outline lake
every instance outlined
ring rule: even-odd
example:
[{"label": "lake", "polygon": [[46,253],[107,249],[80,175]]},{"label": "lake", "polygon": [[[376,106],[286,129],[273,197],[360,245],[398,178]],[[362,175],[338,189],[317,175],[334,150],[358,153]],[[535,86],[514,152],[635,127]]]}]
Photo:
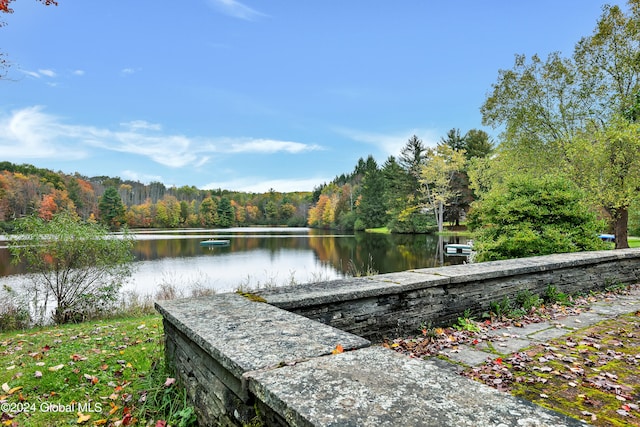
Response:
[{"label": "lake", "polygon": [[[191,288],[212,288],[219,292],[232,291],[238,288],[252,288],[329,280],[352,275],[362,275],[372,271],[383,273],[467,262],[467,257],[445,256],[443,249],[445,243],[466,243],[466,238],[457,236],[415,235],[393,235],[366,233],[344,233],[302,228],[250,227],[246,228],[135,231],[135,273],[123,291],[134,291],[140,295],[154,294],[163,283],[178,284],[188,297]],[[0,285],[17,286],[26,267],[11,264],[6,242],[0,242]],[[202,247],[199,242],[208,239],[223,239],[231,241],[228,246]]]}]

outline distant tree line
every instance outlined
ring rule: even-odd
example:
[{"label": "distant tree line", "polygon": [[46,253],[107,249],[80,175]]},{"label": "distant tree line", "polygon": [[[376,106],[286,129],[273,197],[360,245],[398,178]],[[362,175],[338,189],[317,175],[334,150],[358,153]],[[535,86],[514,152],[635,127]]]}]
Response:
[{"label": "distant tree line", "polygon": [[340,175],[328,184],[324,184],[314,189],[313,197],[314,205],[309,209],[308,224],[313,227],[363,230],[369,228],[388,227],[390,231],[398,233],[424,233],[443,228],[445,221],[456,225],[464,218],[474,196],[469,187],[467,167],[477,159],[487,157],[493,151],[493,144],[486,132],[474,129],[461,136],[459,129],[451,129],[436,147],[426,147],[421,139],[415,135],[410,138],[402,149],[398,158],[390,156],[381,167],[372,156],[359,159],[352,173]]},{"label": "distant tree line", "polygon": [[72,212],[83,220],[103,223],[113,229],[126,225],[131,228],[223,227],[257,225],[277,225],[306,226],[307,213],[312,199],[312,192],[300,192],[282,193],[272,190],[265,193],[250,193],[221,190],[200,190],[193,186],[167,187],[158,181],[148,184],[104,176],[86,177],[78,174],[70,175],[25,164],[19,165],[8,162],[0,162],[0,223],[5,231],[12,231],[13,220],[35,214],[44,219],[50,219],[58,212]]}]

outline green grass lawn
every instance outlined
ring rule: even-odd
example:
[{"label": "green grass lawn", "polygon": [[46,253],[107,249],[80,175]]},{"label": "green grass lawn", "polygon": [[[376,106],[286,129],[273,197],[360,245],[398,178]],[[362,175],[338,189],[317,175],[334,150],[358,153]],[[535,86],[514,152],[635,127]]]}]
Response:
[{"label": "green grass lawn", "polygon": [[45,426],[78,424],[90,426],[145,425],[188,425],[196,419],[191,408],[185,406],[184,393],[179,390],[165,368],[162,321],[158,314],[144,317],[102,321],[34,329],[0,334],[0,401],[2,405],[2,426]]},{"label": "green grass lawn", "polygon": [[380,227],[378,228],[374,228],[366,229],[365,231],[369,233],[389,234],[391,233],[387,227]]},{"label": "green grass lawn", "polygon": [[628,241],[630,248],[636,248],[640,247],[640,237],[630,237],[629,236]]}]

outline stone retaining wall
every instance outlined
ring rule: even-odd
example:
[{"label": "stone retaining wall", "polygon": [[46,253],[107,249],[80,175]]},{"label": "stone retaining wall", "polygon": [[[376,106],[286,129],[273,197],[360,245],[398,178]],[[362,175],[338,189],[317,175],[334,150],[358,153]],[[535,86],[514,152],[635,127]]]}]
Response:
[{"label": "stone retaining wall", "polygon": [[[550,284],[567,293],[603,288],[609,285],[638,283],[640,279],[640,250],[619,250],[568,254],[417,270],[265,290],[258,293],[267,303],[255,302],[236,294],[224,294],[201,298],[159,302],[155,305],[164,317],[167,358],[194,403],[201,425],[222,426],[242,425],[257,417],[267,425],[322,426],[337,425],[533,425],[583,425],[576,421],[545,410],[457,375],[444,362],[411,360],[371,343],[385,337],[414,332],[422,322],[440,325],[452,322],[468,308],[477,314],[487,310],[491,302],[514,297],[524,289],[542,294]],[[460,402],[467,402],[469,408],[461,407]],[[338,344],[345,352],[336,351]]]},{"label": "stone retaining wall", "polygon": [[506,297],[513,298],[521,291],[528,290],[533,293],[544,294],[550,285],[565,293],[585,292],[620,283],[637,283],[640,279],[640,255],[637,249],[622,251],[605,251],[574,253],[423,269],[358,278],[271,289],[257,293],[270,304],[372,340],[379,341],[385,337],[416,332],[420,324],[430,322],[435,326],[453,323],[467,309],[477,316],[489,310],[490,304]]}]

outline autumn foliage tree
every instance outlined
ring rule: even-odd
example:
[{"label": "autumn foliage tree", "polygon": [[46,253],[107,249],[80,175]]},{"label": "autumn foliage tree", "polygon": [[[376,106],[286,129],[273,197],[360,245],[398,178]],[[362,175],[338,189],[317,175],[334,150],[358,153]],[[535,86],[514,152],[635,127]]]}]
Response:
[{"label": "autumn foliage tree", "polygon": [[120,288],[131,273],[132,251],[133,239],[126,233],[118,238],[109,238],[107,229],[99,225],[80,221],[77,217],[68,212],[61,212],[53,215],[49,221],[36,216],[29,216],[18,221],[17,233],[10,236],[9,249],[13,257],[13,262],[23,262],[27,267],[31,284],[29,290],[32,294],[36,312],[44,316],[49,312],[47,305],[50,296],[57,302],[53,312],[53,320],[57,323],[64,323],[81,320],[109,309],[117,299]]}]

